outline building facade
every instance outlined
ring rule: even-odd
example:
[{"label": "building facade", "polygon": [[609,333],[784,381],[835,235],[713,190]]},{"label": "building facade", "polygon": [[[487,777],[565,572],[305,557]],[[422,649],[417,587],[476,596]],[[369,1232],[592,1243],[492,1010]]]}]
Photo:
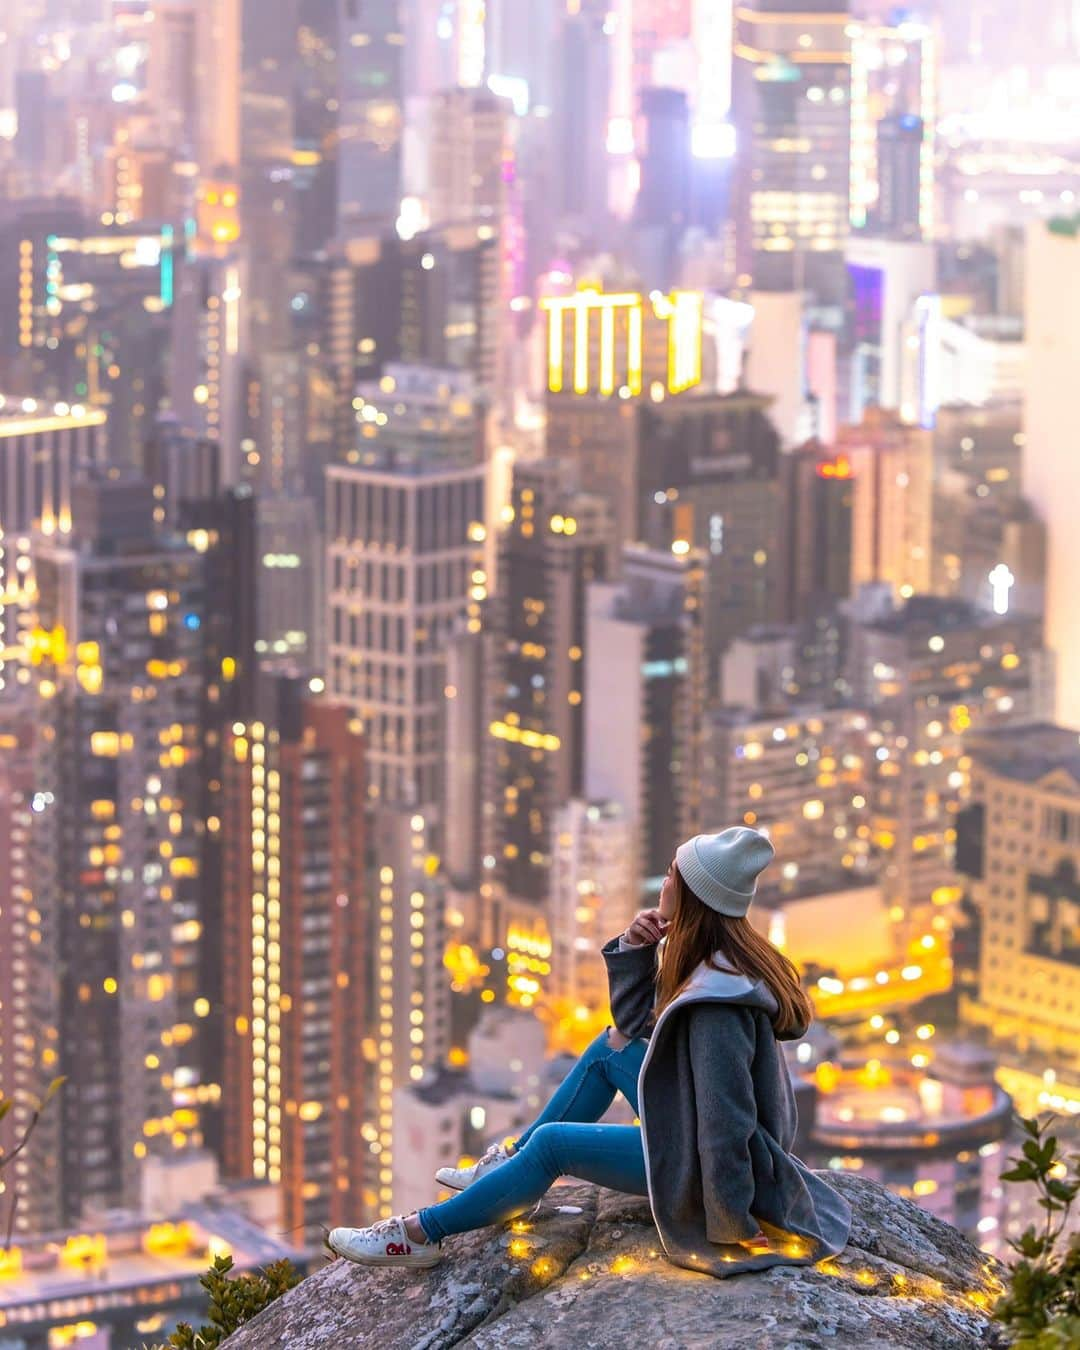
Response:
[{"label": "building facade", "polygon": [[361,1125],[368,1107],[361,1033],[368,1021],[371,918],[365,878],[366,796],[364,739],[347,707],[317,698],[303,677],[280,677],[269,685],[269,718],[234,723],[227,736],[224,772],[224,894],[222,920],[224,1025],[224,1163],[229,1176],[264,1179],[281,1186],[284,1227],[303,1231],[305,1241],[316,1246],[321,1225],[342,1221],[361,1207]]}]

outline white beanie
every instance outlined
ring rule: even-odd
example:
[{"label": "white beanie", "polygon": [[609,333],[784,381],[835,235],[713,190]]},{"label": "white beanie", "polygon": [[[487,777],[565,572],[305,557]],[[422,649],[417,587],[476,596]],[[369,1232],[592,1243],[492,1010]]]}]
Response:
[{"label": "white beanie", "polygon": [[676,850],[676,864],[683,879],[697,897],[716,912],[731,917],[745,917],[756,890],[758,876],[774,857],[775,850],[765,834],[747,827],[736,826],[715,834],[699,834],[684,843]]}]

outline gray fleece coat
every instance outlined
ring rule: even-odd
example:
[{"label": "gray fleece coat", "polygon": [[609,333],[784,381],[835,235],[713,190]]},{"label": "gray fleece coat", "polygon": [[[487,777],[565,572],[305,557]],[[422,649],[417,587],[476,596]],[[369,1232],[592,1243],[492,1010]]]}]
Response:
[{"label": "gray fleece coat", "polygon": [[[651,1210],[666,1255],[674,1264],[722,1277],[782,1264],[807,1265],[839,1252],[846,1246],[851,1224],[851,1207],[841,1195],[790,1153],[797,1121],[793,1087],[772,1021],[779,1008],[768,986],[728,970],[716,971],[703,964],[649,1030],[655,998],[656,945],[620,950],[617,937],[604,946],[614,1024],[625,1037],[650,1039],[638,1079],[639,1112]],[[752,1253],[740,1243],[762,1231],[770,1238],[769,1250]]]}]

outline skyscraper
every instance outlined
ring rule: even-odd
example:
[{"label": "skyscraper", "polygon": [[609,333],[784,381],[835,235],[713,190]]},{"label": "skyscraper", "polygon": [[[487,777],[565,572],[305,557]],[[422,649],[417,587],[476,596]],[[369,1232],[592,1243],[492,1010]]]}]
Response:
[{"label": "skyscraper", "polygon": [[491,640],[485,766],[486,854],[494,859],[493,874],[512,897],[537,905],[548,897],[555,811],[584,790],[585,744],[585,657],[588,584],[608,576],[611,564],[611,512],[602,498],[577,492],[567,465],[547,460],[515,466],[507,523],[497,538],[497,589],[492,599],[487,624]]},{"label": "skyscraper", "polygon": [[268,718],[235,723],[228,732],[224,762],[224,895],[220,939],[224,953],[224,1162],[231,1175],[269,1179],[282,1185],[284,1226],[302,1230],[307,1243],[316,1243],[323,1224],[347,1221],[365,1208],[360,1186],[367,1143],[360,1131],[368,1105],[362,1040],[369,1009],[369,957],[373,928],[365,878],[366,808],[363,735],[347,707],[316,697],[306,677],[277,677],[268,684]]},{"label": "skyscraper", "polygon": [[754,289],[767,291],[811,290],[821,301],[843,302],[845,287],[842,252],[848,229],[850,161],[850,21],[848,0],[760,0],[753,7],[736,11],[734,103],[737,133],[737,245],[740,273],[753,278]]},{"label": "skyscraper", "polygon": [[[621,807],[635,832],[638,905],[654,904],[676,845],[702,828],[702,724],[707,689],[703,623],[707,588],[705,559],[699,550],[666,551],[630,546],[623,550],[623,581],[612,584],[595,584],[589,588],[586,636],[585,791],[589,799],[611,800]],[[637,728],[637,734],[625,735],[620,729]]]},{"label": "skyscraper", "polygon": [[1080,902],[1078,875],[1080,833],[1075,806],[1080,774],[1076,732],[1050,723],[984,733],[974,744],[970,804],[958,823],[957,866],[968,878],[981,921],[982,937],[977,991],[961,1005],[964,1019],[986,1029],[1005,1061],[1004,1084],[1033,1111],[1051,1109],[1075,1114],[1080,1108],[1080,1081],[1073,1053],[1078,1027],[1076,926],[1070,920]]},{"label": "skyscraper", "polygon": [[499,225],[508,192],[504,174],[510,148],[511,116],[510,103],[484,89],[455,88],[443,91],[433,99],[431,137],[429,145],[430,220],[432,227],[481,219]]},{"label": "skyscraper", "polygon": [[1017,614],[999,615],[961,600],[916,595],[900,606],[853,621],[849,654],[849,679],[856,705],[866,708],[872,720],[869,800],[871,805],[873,841],[883,856],[881,875],[898,937],[907,941],[943,931],[958,896],[952,887],[958,813],[969,795],[971,763],[968,747],[985,730],[1036,722],[1047,717],[1053,698],[1053,657],[1043,644],[1041,618]]},{"label": "skyscraper", "polygon": [[851,181],[850,218],[853,229],[867,228],[894,238],[931,238],[936,218],[935,177],[936,136],[939,117],[939,37],[934,24],[905,9],[890,10],[885,20],[863,17],[850,24],[851,48]]},{"label": "skyscraper", "polygon": [[[151,31],[147,64],[147,98],[156,120],[161,143],[197,153],[195,129],[198,112],[196,100],[196,72],[199,53],[198,33],[199,5],[197,0],[156,0],[150,15]],[[203,85],[202,96],[207,97],[211,92]]]},{"label": "skyscraper", "polygon": [[875,408],[868,409],[860,426],[842,427],[837,439],[837,452],[850,467],[854,483],[852,511],[851,590],[872,582],[886,582],[901,596],[926,593],[930,588],[933,451],[932,433],[919,427],[910,426]]},{"label": "skyscraper", "polygon": [[483,394],[494,387],[497,365],[497,328],[496,300],[499,290],[499,247],[494,225],[467,223],[424,232],[404,241],[391,232],[349,243],[344,260],[331,266],[325,279],[326,334],[324,344],[337,390],[335,437],[339,460],[355,447],[355,411],[351,406],[358,383],[380,379],[391,363],[469,371]]},{"label": "skyscraper", "polygon": [[39,625],[30,639],[40,697],[46,700],[48,758],[38,781],[46,810],[35,842],[43,875],[53,879],[37,906],[47,916],[56,967],[61,973],[58,1054],[68,1081],[58,1104],[62,1124],[61,1205],[64,1222],[76,1220],[85,1204],[109,1207],[135,1202],[141,1158],[201,1143],[199,1107],[214,1093],[199,1071],[195,1023],[210,1011],[199,982],[198,955],[202,925],[196,821],[205,593],[201,559],[178,539],[152,535],[152,491],[146,480],[98,477],[79,483],[73,495],[73,533],[60,541],[39,536],[33,548]]},{"label": "skyscraper", "polygon": [[878,198],[871,217],[875,229],[895,238],[918,238],[921,232],[920,209],[922,198],[921,187],[924,134],[924,123],[918,115],[907,113],[880,119],[877,126]]},{"label": "skyscraper", "polygon": [[393,221],[397,217],[401,194],[401,165],[403,122],[403,55],[404,43],[399,0],[338,0],[340,71],[338,133],[339,139],[339,177],[338,210],[339,229],[345,236]]},{"label": "skyscraper", "polygon": [[36,821],[43,825],[55,804],[55,794],[37,788],[45,760],[47,717],[40,716],[44,706],[33,691],[26,690],[0,705],[0,1080],[13,1106],[0,1124],[0,1146],[9,1160],[0,1202],[0,1226],[16,1235],[53,1230],[61,1221],[60,1132],[57,1104],[51,1105],[36,1122],[33,1152],[11,1153],[33,1121],[35,1103],[60,1071],[60,978],[56,958],[56,857],[35,847]]},{"label": "skyscraper", "polygon": [[100,409],[41,404],[35,399],[5,400],[0,406],[0,698],[16,686],[19,643],[32,622],[34,590],[30,541],[34,532],[64,540],[72,529],[72,494],[79,473],[102,462],[105,449],[106,413]]},{"label": "skyscraper", "polygon": [[779,436],[769,417],[769,400],[753,393],[740,390],[730,395],[689,395],[655,404],[643,403],[638,410],[637,538],[658,550],[684,556],[692,550],[700,553],[708,576],[701,617],[713,689],[720,657],[731,640],[752,626],[778,617],[780,596],[782,470]]},{"label": "skyscraper", "polygon": [[445,680],[446,642],[462,619],[479,624],[480,605],[487,593],[483,560],[485,467],[479,462],[477,410],[468,378],[453,372],[391,367],[381,383],[360,385],[356,450],[351,461],[328,469],[328,687],[335,696],[347,702],[364,721],[372,797],[388,803],[419,806],[440,801],[443,754],[440,736]]},{"label": "skyscraper", "polygon": [[243,0],[195,0],[196,85],[199,90],[197,158],[203,177],[211,178],[223,170],[235,172],[240,162],[241,64],[241,28]]},{"label": "skyscraper", "polygon": [[842,455],[834,455],[818,442],[811,442],[785,456],[781,462],[783,483],[784,517],[780,533],[782,573],[779,583],[781,617],[787,622],[801,621],[849,596],[851,589],[852,526],[854,503],[854,483],[851,462]]}]

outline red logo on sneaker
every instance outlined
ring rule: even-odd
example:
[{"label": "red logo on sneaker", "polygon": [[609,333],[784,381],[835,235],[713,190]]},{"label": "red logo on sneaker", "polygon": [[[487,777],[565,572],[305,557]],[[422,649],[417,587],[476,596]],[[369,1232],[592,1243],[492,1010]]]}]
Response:
[{"label": "red logo on sneaker", "polygon": [[400,1244],[393,1242],[388,1242],[385,1249],[387,1255],[396,1256],[412,1254],[412,1248],[408,1243]]}]

